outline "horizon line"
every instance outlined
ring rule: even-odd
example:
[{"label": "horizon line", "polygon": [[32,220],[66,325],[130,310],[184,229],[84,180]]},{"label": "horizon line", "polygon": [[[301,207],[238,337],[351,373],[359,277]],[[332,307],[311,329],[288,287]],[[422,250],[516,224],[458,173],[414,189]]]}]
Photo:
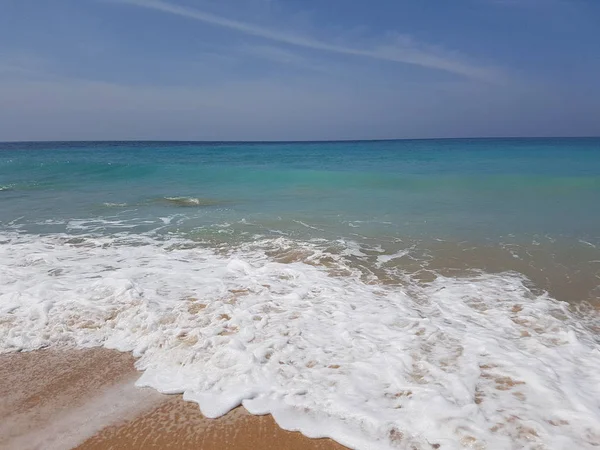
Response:
[{"label": "horizon line", "polygon": [[33,144],[56,143],[66,144],[87,143],[129,143],[200,144],[289,144],[348,143],[371,142],[390,142],[413,141],[468,140],[507,140],[566,139],[600,139],[600,135],[583,135],[579,136],[494,136],[472,137],[441,137],[419,138],[385,138],[363,139],[336,139],[314,140],[181,140],[161,139],[157,140],[153,139],[111,139],[89,140],[20,140],[0,141],[0,144]]}]

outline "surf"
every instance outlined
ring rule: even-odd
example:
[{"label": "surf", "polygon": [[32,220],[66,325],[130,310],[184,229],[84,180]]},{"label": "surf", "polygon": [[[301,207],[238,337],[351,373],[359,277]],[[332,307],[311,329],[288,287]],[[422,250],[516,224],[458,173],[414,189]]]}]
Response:
[{"label": "surf", "polygon": [[[240,404],[254,414],[271,413],[283,428],[301,431],[309,437],[330,437],[353,448],[385,449],[438,444],[448,448],[479,446],[498,448],[541,445],[591,447],[599,438],[597,425],[600,421],[600,353],[596,330],[600,323],[598,310],[588,310],[585,318],[567,304],[530,290],[526,278],[516,273],[478,274],[462,277],[436,276],[430,283],[396,275],[396,285],[366,282],[341,252],[331,253],[325,245],[282,238],[246,242],[219,252],[184,238],[143,235],[83,236],[75,243],[69,235],[38,236],[3,232],[0,241],[0,352],[29,351],[50,346],[103,347],[134,353],[142,373],[137,383],[170,394],[182,392],[186,400],[195,401],[207,417],[219,417]],[[290,263],[277,262],[276,254],[293,249],[304,250]],[[356,244],[349,241],[347,254],[356,254]]]}]

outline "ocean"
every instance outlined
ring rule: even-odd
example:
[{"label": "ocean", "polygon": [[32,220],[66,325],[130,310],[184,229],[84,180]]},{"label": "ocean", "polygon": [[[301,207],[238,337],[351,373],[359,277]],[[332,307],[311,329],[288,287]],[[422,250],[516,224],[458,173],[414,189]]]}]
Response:
[{"label": "ocean", "polygon": [[0,143],[0,352],[28,351],[52,346],[105,347],[135,354],[142,372],[137,384],[168,393],[182,393],[209,417],[218,417],[241,404],[253,414],[271,413],[282,428],[298,430],[310,437],[329,437],[355,449],[436,448],[592,448],[600,444],[600,138],[570,139],[471,139],[290,143],[104,142],[76,143]]}]

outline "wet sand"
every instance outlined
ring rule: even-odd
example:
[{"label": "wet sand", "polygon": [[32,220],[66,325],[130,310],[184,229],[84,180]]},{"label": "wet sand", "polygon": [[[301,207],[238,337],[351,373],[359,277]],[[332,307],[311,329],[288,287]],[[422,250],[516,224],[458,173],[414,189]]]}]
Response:
[{"label": "wet sand", "polygon": [[123,449],[265,449],[291,449],[340,450],[346,448],[328,439],[309,439],[299,433],[284,431],[277,426],[271,416],[252,416],[241,407],[218,419],[208,419],[202,416],[196,404],[182,401],[181,396],[164,396],[150,389],[135,388],[134,383],[139,375],[134,366],[134,359],[131,355],[103,349],[81,350],[42,350],[33,352],[0,355],[0,449],[42,449],[46,450],[75,448],[88,450]]}]

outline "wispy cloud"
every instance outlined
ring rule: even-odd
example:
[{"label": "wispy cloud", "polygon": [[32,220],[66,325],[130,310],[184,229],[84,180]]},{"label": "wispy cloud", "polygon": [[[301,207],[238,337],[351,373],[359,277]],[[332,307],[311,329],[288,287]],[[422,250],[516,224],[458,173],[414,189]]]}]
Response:
[{"label": "wispy cloud", "polygon": [[296,69],[307,71],[323,73],[329,73],[332,71],[325,65],[316,63],[293,51],[278,46],[270,45],[251,45],[247,44],[239,47],[239,53],[247,57],[258,58],[262,60]]},{"label": "wispy cloud", "polygon": [[404,37],[394,39],[386,44],[367,47],[341,45],[325,41],[309,36],[272,29],[254,24],[231,19],[207,12],[178,5],[160,0],[110,0],[110,1],[158,11],[199,21],[210,25],[233,30],[237,32],[287,45],[343,55],[348,55],[373,59],[414,65],[431,69],[440,70],[464,76],[470,78],[493,82],[500,80],[502,76],[498,70],[478,65],[464,60],[456,55],[435,48],[422,45]]}]

